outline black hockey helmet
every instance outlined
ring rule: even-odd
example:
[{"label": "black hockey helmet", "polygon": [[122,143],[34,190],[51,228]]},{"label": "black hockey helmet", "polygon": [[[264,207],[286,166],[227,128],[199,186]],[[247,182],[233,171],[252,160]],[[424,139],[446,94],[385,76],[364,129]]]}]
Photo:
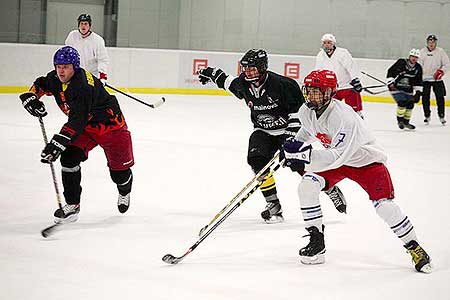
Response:
[{"label": "black hockey helmet", "polygon": [[[240,62],[242,71],[246,74],[246,79],[250,81],[258,80],[262,75],[264,75],[268,68],[268,57],[267,52],[263,49],[250,49],[245,53]],[[257,67],[256,68],[258,72],[254,76],[250,76],[245,70],[253,67]]]},{"label": "black hockey helmet", "polygon": [[92,25],[92,19],[90,15],[88,14],[82,14],[78,17],[77,22],[78,20],[78,27],[80,24],[80,22],[85,21],[87,21],[91,27]]},{"label": "black hockey helmet", "polygon": [[432,34],[428,35],[428,36],[426,40],[428,41],[431,40],[437,41],[438,39],[436,35]]}]

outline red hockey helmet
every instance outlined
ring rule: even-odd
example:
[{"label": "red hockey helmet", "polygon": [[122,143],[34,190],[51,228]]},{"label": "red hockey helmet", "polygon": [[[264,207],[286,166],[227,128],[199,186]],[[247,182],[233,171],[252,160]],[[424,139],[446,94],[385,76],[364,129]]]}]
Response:
[{"label": "red hockey helmet", "polygon": [[[336,93],[337,81],[336,75],[333,71],[327,70],[314,70],[304,78],[304,82],[303,91],[305,95],[306,105],[311,109],[315,110],[319,109],[330,102],[332,98]],[[314,90],[320,91],[322,96],[318,99],[317,95],[311,95]]]}]

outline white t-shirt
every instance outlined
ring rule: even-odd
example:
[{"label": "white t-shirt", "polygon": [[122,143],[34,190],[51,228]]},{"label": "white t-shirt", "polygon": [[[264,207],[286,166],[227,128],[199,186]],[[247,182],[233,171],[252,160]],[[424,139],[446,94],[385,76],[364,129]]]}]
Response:
[{"label": "white t-shirt", "polygon": [[423,69],[423,81],[435,81],[433,76],[438,69],[442,69],[446,73],[450,68],[450,61],[448,56],[444,50],[440,47],[436,47],[433,51],[429,51],[427,47],[425,47],[420,50],[420,54],[418,62],[419,62]]},{"label": "white t-shirt", "polygon": [[362,118],[348,105],[340,101],[332,100],[321,116],[317,119],[315,111],[311,110],[304,105],[302,105],[299,111],[299,116],[302,126],[296,135],[296,139],[308,143],[318,140],[326,149],[313,149],[311,155],[311,163],[305,165],[305,170],[311,172],[317,172],[339,168],[344,165],[354,167],[362,167],[376,162],[383,163],[388,159],[382,148],[376,143],[375,138],[367,127]]},{"label": "white t-shirt", "polygon": [[98,77],[99,73],[103,73],[107,74],[108,71],[109,59],[106,49],[104,39],[100,36],[93,32],[87,37],[83,38],[81,34],[78,30],[71,31],[66,39],[65,44],[73,47],[79,52],[80,56],[80,63],[81,67],[87,70],[93,74],[93,75]]},{"label": "white t-shirt", "polygon": [[316,56],[315,70],[324,70],[324,69],[333,71],[336,74],[338,82],[338,88],[351,88],[350,81],[355,78],[360,78],[360,72],[358,67],[348,50],[337,46],[330,58],[322,48]]}]

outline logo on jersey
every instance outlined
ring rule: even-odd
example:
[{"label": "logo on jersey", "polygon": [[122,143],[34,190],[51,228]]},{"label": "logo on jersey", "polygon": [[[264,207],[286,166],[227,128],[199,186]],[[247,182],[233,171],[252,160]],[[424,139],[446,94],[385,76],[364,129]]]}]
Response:
[{"label": "logo on jersey", "polygon": [[267,114],[261,114],[256,117],[257,124],[258,123],[262,129],[271,129],[280,128],[286,126],[287,122],[286,120],[280,117],[281,118],[276,119],[272,116]]},{"label": "logo on jersey", "polygon": [[263,110],[270,110],[274,108],[278,107],[278,104],[274,103],[273,104],[267,105],[260,105],[254,106],[254,110],[262,111]]},{"label": "logo on jersey", "polygon": [[318,133],[317,132],[316,137],[321,143],[325,148],[329,148],[331,147],[331,143],[332,141],[330,137],[326,134],[322,133]]}]

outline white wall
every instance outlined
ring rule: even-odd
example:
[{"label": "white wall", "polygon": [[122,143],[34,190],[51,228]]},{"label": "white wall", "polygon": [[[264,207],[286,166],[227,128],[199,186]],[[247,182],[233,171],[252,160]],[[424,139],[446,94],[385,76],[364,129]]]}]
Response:
[{"label": "white wall", "polygon": [[64,43],[69,31],[76,30],[78,25],[77,20],[78,16],[83,13],[87,13],[91,15],[93,21],[91,30],[103,36],[104,18],[104,6],[96,4],[89,4],[54,2],[49,2],[47,8],[46,39],[46,43],[49,44]]},{"label": "white wall", "polygon": [[[238,63],[243,53],[207,52],[195,51],[142,49],[126,48],[108,48],[111,61],[109,74],[109,83],[114,86],[121,87],[154,88],[181,88],[216,89],[214,85],[201,86],[195,74],[194,60],[200,60],[200,64],[206,60],[209,66],[219,66],[228,74],[236,76],[238,72]],[[60,46],[52,45],[40,45],[0,43],[0,86],[30,86],[35,78],[48,72],[53,68],[52,58],[54,53]],[[269,68],[273,71],[285,75],[295,75],[296,69],[299,65],[299,77],[295,79],[300,83],[303,79],[313,68],[315,57],[309,56],[277,55],[269,55]],[[395,61],[389,60],[357,59],[360,69],[374,76],[384,80],[388,68]],[[373,85],[379,83],[363,75],[361,79],[364,85]],[[285,74],[286,64],[291,64],[291,74]],[[449,89],[450,87],[450,77],[448,73],[444,78]]]},{"label": "white wall", "polygon": [[431,33],[438,35],[439,45],[445,49],[450,49],[450,0],[311,0],[307,1],[289,0],[278,1],[268,0],[232,0],[222,1],[200,0],[182,0],[180,10],[179,33],[180,49],[220,51],[245,51],[250,48],[265,48],[271,53],[315,55],[320,47],[320,37],[327,32],[335,33],[339,46],[348,48],[355,57],[378,58],[397,58],[407,54],[411,48],[421,48],[425,46],[426,36]]}]

